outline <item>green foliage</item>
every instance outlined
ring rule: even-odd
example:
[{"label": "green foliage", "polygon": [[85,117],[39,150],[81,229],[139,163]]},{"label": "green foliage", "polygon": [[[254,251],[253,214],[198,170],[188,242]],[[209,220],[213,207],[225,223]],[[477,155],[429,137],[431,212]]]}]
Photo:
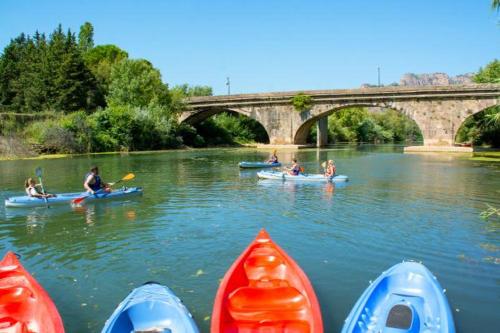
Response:
[{"label": "green foliage", "polygon": [[42,34],[36,32],[33,38],[22,34],[7,45],[0,59],[0,104],[15,112],[40,112],[45,110],[72,111],[80,109],[91,109],[95,107],[99,98],[95,80],[91,73],[85,65],[74,34],[69,31],[65,34],[60,26],[52,33],[48,39]]},{"label": "green foliage", "polygon": [[302,112],[310,109],[312,105],[312,97],[303,93],[299,93],[290,99],[290,101],[294,107],[295,111]]},{"label": "green foliage", "polygon": [[263,143],[270,142],[266,131],[257,121],[243,115],[226,112],[218,114],[196,126],[197,134],[203,138],[203,145],[243,144],[248,143],[261,142]]},{"label": "green foliage", "polygon": [[479,72],[474,76],[473,80],[477,83],[500,83],[500,61],[495,59],[495,60],[490,63],[484,68],[480,68]]},{"label": "green foliage", "polygon": [[151,65],[147,60],[141,59],[136,60],[126,59],[117,63],[112,67],[109,88],[109,93],[106,99],[109,105],[113,106],[126,105],[141,107],[145,107],[151,105],[168,105],[170,101],[170,97],[167,86],[162,82],[160,72]]},{"label": "green foliage", "polygon": [[495,10],[499,10],[500,8],[500,0],[492,0],[492,9]]},{"label": "green foliage", "polygon": [[128,58],[128,53],[114,45],[98,45],[85,53],[84,57],[85,63],[97,80],[102,95],[108,95],[109,84],[111,80],[111,71],[113,66],[117,63]]},{"label": "green foliage", "polygon": [[[500,147],[500,106],[496,106],[473,115],[466,120],[459,129],[455,140],[460,143],[466,142],[476,145],[489,145],[493,147]],[[500,61],[494,60],[485,67],[480,69],[478,73],[474,76],[474,81],[478,83],[500,83]]]},{"label": "green foliage", "polygon": [[178,85],[174,86],[171,90],[171,93],[175,95],[179,95],[184,97],[205,96],[212,96],[213,92],[211,87],[207,86],[190,86],[187,84],[181,84],[183,85]]},{"label": "green foliage", "polygon": [[80,49],[83,53],[85,53],[92,49],[94,46],[93,36],[94,34],[94,29],[91,23],[87,22],[86,22],[80,27],[80,31],[78,37],[78,42]]},{"label": "green foliage", "polygon": [[[403,115],[397,111],[389,109],[382,112],[374,112],[370,113],[367,108],[359,107],[353,107],[340,110],[328,117],[329,142],[357,142],[380,143],[409,142],[422,142],[422,137],[421,133],[415,122]],[[308,142],[315,142],[316,130],[314,125],[308,138]]]},{"label": "green foliage", "polygon": [[170,89],[170,107],[172,114],[175,114],[183,111],[187,109],[187,105],[185,99],[189,97],[202,96],[212,96],[212,88],[208,86],[189,86],[187,83],[182,85],[177,85]]}]

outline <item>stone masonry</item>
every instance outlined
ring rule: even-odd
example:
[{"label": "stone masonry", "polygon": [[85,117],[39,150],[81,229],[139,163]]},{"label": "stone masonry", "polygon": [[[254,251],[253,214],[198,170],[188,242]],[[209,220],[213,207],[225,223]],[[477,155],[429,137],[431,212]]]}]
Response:
[{"label": "stone masonry", "polygon": [[[310,128],[320,120],[343,108],[357,106],[391,108],[401,112],[414,120],[421,130],[425,146],[452,146],[458,130],[467,117],[500,103],[500,84],[478,84],[474,85],[454,86],[394,87],[336,90],[303,91],[312,97],[313,103],[309,110],[298,112],[294,109],[290,101],[298,92],[247,94],[224,96],[195,97],[187,100],[191,110],[181,114],[179,121],[194,124],[220,112],[231,111],[245,115],[258,121],[267,131],[271,144],[278,145],[305,144]],[[321,121],[318,127],[318,145],[325,145],[327,127],[325,121]]]}]

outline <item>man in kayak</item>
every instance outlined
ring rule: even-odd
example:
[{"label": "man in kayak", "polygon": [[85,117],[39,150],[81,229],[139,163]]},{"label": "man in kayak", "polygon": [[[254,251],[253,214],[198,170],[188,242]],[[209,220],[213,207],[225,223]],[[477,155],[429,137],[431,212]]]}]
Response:
[{"label": "man in kayak", "polygon": [[267,160],[267,163],[274,164],[274,163],[278,163],[278,158],[276,154],[276,152],[278,151],[274,150],[269,160]]},{"label": "man in kayak", "polygon": [[325,169],[325,177],[334,177],[336,173],[336,167],[333,160],[328,160],[327,165]]},{"label": "man in kayak", "polygon": [[27,194],[29,197],[44,198],[49,198],[57,196],[53,194],[51,194],[45,193],[45,194],[40,192],[36,187],[41,185],[40,184],[36,184],[35,180],[32,178],[28,178],[25,182],[25,190]]},{"label": "man in kayak", "polygon": [[90,169],[90,172],[86,174],[84,183],[84,187],[88,192],[92,194],[103,189],[107,192],[111,192],[110,186],[114,185],[111,183],[107,184],[102,181],[99,175],[99,171],[97,166],[95,166]]},{"label": "man in kayak", "polygon": [[298,159],[294,158],[292,160],[293,163],[291,168],[288,168],[288,174],[294,176],[298,176],[301,171],[302,168],[300,166],[297,162],[297,160]]}]

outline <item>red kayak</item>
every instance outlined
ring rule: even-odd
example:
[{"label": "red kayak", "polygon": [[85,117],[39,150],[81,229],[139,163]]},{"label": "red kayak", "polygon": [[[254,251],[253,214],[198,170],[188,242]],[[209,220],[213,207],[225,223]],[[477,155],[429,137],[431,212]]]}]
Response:
[{"label": "red kayak", "polygon": [[59,314],[54,304],[47,293],[23,267],[16,257],[14,253],[8,252],[0,263],[0,332],[5,333],[64,333],[63,323]]},{"label": "red kayak", "polygon": [[256,238],[232,265],[225,275],[220,285],[215,299],[211,324],[211,333],[323,333],[322,319],[319,304],[311,284],[307,277],[295,261],[283,250],[273,242],[265,230],[261,230]]}]

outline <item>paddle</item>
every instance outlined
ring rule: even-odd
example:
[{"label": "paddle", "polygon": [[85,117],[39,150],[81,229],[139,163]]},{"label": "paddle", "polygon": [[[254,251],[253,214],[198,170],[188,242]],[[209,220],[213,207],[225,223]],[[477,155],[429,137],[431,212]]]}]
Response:
[{"label": "paddle", "polygon": [[43,186],[42,177],[42,171],[41,167],[37,167],[35,171],[35,173],[38,178],[42,192],[43,196],[44,196],[44,200],[47,206],[47,208],[49,208],[48,199],[47,201],[46,193]]},{"label": "paddle", "polygon": [[[110,186],[113,186],[123,181],[127,181],[132,179],[136,177],[135,176],[133,173],[129,173],[121,179],[116,182],[112,183],[109,183]],[[93,194],[88,194],[81,197],[72,200],[72,204],[79,204],[87,198],[91,196]]]}]

